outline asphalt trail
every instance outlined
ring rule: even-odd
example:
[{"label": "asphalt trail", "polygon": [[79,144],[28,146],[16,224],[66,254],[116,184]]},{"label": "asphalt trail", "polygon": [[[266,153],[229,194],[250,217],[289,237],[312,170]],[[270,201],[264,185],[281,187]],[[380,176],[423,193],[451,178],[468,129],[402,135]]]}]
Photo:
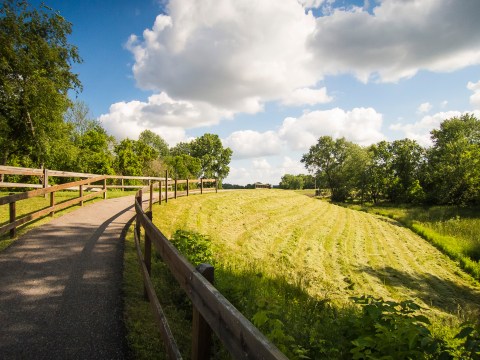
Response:
[{"label": "asphalt trail", "polygon": [[125,331],[123,323],[121,287],[122,281],[123,249],[122,232],[134,215],[133,197],[129,196],[99,202],[80,208],[29,232],[0,254],[0,359],[122,359],[126,357]]}]

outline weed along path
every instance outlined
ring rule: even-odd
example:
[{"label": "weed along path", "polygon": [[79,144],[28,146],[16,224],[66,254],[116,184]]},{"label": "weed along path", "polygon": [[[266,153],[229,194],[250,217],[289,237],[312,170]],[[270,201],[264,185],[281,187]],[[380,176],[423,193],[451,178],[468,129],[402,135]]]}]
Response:
[{"label": "weed along path", "polygon": [[121,297],[123,244],[120,239],[123,230],[134,214],[132,196],[97,202],[69,213],[29,232],[0,254],[0,359],[124,359],[124,332],[122,322],[122,304]]},{"label": "weed along path", "polygon": [[195,231],[208,236],[211,240],[215,257],[218,262],[243,271],[270,278],[285,277],[292,285],[299,286],[312,297],[330,300],[338,304],[351,302],[350,297],[366,295],[397,301],[412,299],[433,316],[448,318],[460,314],[474,314],[480,311],[480,286],[468,275],[461,271],[457,265],[426,241],[398,223],[389,219],[340,207],[290,191],[266,190],[227,191],[200,197],[181,198],[164,205],[154,205],[154,222],[168,238],[178,229]]}]

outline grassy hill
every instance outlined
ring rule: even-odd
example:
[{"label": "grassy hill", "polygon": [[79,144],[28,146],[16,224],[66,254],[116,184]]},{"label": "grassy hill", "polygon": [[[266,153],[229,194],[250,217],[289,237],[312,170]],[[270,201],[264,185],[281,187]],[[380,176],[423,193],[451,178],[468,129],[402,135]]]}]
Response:
[{"label": "grassy hill", "polygon": [[[477,320],[480,308],[480,287],[472,277],[466,274],[452,261],[426,241],[392,219],[344,208],[294,192],[277,190],[246,190],[180,198],[169,203],[154,206],[154,222],[169,239],[180,229],[201,234],[207,237],[216,270],[216,285],[224,295],[278,345],[291,358],[351,358],[353,346],[357,349],[367,346],[360,342],[353,345],[352,340],[361,338],[369,315],[351,300],[383,309],[391,305],[393,312],[409,316],[413,313],[426,315],[433,323],[424,322],[433,339],[443,339],[451,345],[461,341],[454,338],[464,320]],[[395,357],[402,356],[392,348],[383,352]],[[417,338],[409,333],[404,335],[413,344]],[[390,334],[393,338],[382,343],[394,343],[397,335]],[[423,326],[423,321],[412,322],[413,326]],[[372,322],[373,332],[377,322]],[[413,301],[411,312],[408,304]]]}]

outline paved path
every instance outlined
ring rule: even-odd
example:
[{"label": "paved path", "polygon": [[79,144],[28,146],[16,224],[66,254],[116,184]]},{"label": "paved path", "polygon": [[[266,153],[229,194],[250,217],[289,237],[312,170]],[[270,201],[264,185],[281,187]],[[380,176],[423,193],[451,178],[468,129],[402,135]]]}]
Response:
[{"label": "paved path", "polygon": [[119,240],[127,222],[134,216],[132,196],[96,202],[69,213],[31,231],[0,254],[0,359],[121,359],[125,357],[125,350],[121,292],[123,257],[123,242]]}]

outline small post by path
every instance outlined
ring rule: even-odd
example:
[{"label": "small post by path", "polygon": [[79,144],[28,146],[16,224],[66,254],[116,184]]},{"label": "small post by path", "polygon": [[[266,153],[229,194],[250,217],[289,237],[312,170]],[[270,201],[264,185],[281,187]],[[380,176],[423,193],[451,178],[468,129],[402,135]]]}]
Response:
[{"label": "small post by path", "polygon": [[83,185],[79,185],[79,197],[81,198],[80,205],[80,206],[84,206],[83,195]]},{"label": "small post by path", "polygon": [[189,195],[189,180],[187,177],[187,185],[186,194],[188,198]]},{"label": "small post by path", "polygon": [[167,204],[168,200],[168,170],[166,170],[165,173],[165,201]]},{"label": "small post by path", "polygon": [[[16,219],[16,202],[11,202],[9,205],[9,217],[10,223],[14,223]],[[11,230],[10,228],[10,238],[14,238],[16,235],[16,229],[14,226]],[[10,193],[10,195],[14,195],[14,193]]]},{"label": "small post by path", "polygon": [[[145,233],[145,239],[144,258],[144,262],[149,275],[150,277],[151,273],[151,240],[147,233]],[[153,217],[152,211],[148,211],[144,214],[146,214],[150,221],[152,221]],[[148,296],[148,292],[146,286],[144,286],[144,296],[145,300],[149,300]]]},{"label": "small post by path", "polygon": [[162,198],[162,182],[160,179],[159,184],[159,203],[161,206]]},{"label": "small post by path", "polygon": [[[48,171],[45,167],[43,170],[43,184],[42,184],[44,189],[48,188]],[[46,194],[44,195],[45,199],[46,199],[48,195]]]},{"label": "small post by path", "polygon": [[103,191],[104,189],[103,198],[104,200],[107,199],[107,179],[104,179],[103,182]]},{"label": "small post by path", "polygon": [[50,195],[50,206],[52,209],[50,213],[50,216],[53,217],[55,213],[54,209],[53,208],[55,205],[55,192],[51,192]]},{"label": "small post by path", "polygon": [[152,211],[153,203],[153,182],[152,184],[149,180],[150,185],[149,202],[149,208],[150,212]]},{"label": "small post by path", "polygon": [[201,187],[201,194],[203,194],[203,178],[199,179],[202,181],[200,181]]},{"label": "small post by path", "polygon": [[[136,224],[135,228],[137,235],[138,239],[140,239],[141,232],[140,217],[141,216],[137,215],[136,220]],[[138,192],[138,197],[137,195],[136,200],[139,204],[141,208],[142,206],[142,191],[141,188]]]},{"label": "small post by path", "polygon": [[174,198],[177,199],[177,180],[175,177],[174,190]]},{"label": "small post by path", "polygon": [[218,178],[216,178],[215,181],[215,192],[218,193]]},{"label": "small post by path", "polygon": [[[192,360],[206,360],[210,358],[211,347],[212,343],[212,330],[208,324],[196,308],[193,306],[192,331]],[[212,284],[214,284],[214,267],[209,264],[200,264],[196,269]]]}]

